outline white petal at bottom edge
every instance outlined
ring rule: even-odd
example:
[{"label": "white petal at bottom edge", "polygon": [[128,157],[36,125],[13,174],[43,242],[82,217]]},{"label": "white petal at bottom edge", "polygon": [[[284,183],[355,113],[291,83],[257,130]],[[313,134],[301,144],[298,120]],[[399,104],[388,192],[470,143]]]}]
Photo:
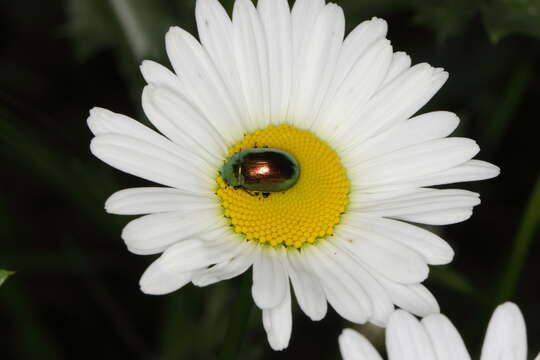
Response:
[{"label": "white petal at bottom edge", "polygon": [[382,360],[382,358],[367,339],[357,332],[351,329],[344,329],[338,339],[341,355],[343,360]]},{"label": "white petal at bottom edge", "polygon": [[527,342],[525,322],[522,314],[518,307],[513,303],[507,302],[497,307],[489,323],[482,349],[481,360],[505,359],[506,360],[526,360],[527,356]]},{"label": "white petal at bottom edge", "polygon": [[352,253],[347,248],[347,246],[342,239],[335,237],[334,239],[325,241],[325,246],[327,246],[344,269],[350,274],[355,277],[358,282],[362,287],[368,296],[371,302],[372,312],[369,321],[374,324],[381,327],[385,327],[391,314],[394,310],[394,305],[384,288],[381,285],[364,267],[360,260]]},{"label": "white petal at bottom edge", "polygon": [[425,316],[440,312],[440,309],[436,299],[427,288],[420,284],[414,284],[406,285],[397,283],[393,281],[389,280],[382,276],[375,275],[378,282],[385,288],[393,303],[401,308],[419,316]]},{"label": "white petal at bottom edge", "polygon": [[320,269],[315,273],[319,278],[326,295],[327,300],[337,313],[343,318],[356,323],[365,323],[372,314],[372,308],[370,300],[366,293],[355,277],[348,273],[336,259],[332,255],[326,247],[321,246],[324,242],[316,246],[304,246],[302,250],[304,256],[313,269]]},{"label": "white petal at bottom edge", "polygon": [[162,295],[174,292],[190,282],[192,277],[192,272],[176,273],[167,271],[163,269],[158,259],[148,267],[141,277],[139,284],[142,292],[151,295]]},{"label": "white petal at bottom edge", "polygon": [[162,268],[175,273],[180,272],[189,272],[207,267],[227,260],[237,255],[241,250],[242,243],[238,241],[235,235],[228,233],[228,229],[220,229],[208,233],[210,240],[204,239],[186,239],[166,249],[158,260],[161,264]]},{"label": "white petal at bottom edge", "polygon": [[457,330],[447,317],[441,314],[434,314],[424,318],[421,322],[432,342],[438,360],[470,360],[470,356],[460,335]]},{"label": "white petal at bottom edge", "polygon": [[289,286],[288,283],[289,282],[284,263],[285,259],[285,248],[276,249],[272,247],[263,247],[255,259],[253,266],[253,277],[252,296],[257,306],[262,309],[269,309],[278,306],[282,301]]},{"label": "white petal at bottom edge", "polygon": [[336,235],[343,239],[348,250],[355,255],[361,263],[365,265],[370,272],[380,274],[393,281],[408,284],[420,283],[426,279],[429,273],[429,269],[426,263],[419,254],[408,247],[387,237],[378,235],[374,233],[365,233],[359,228],[345,224],[341,224]]},{"label": "white petal at bottom edge", "polygon": [[292,322],[291,299],[289,284],[287,286],[285,296],[280,304],[276,307],[269,309],[263,309],[262,313],[263,321],[263,325],[267,334],[268,341],[273,350],[279,351],[288,347],[288,346],[292,331]]},{"label": "white petal at bottom edge", "polygon": [[403,310],[399,310],[394,313],[390,319],[388,327],[386,331],[386,345],[389,358],[393,360],[432,360],[437,359],[431,342],[426,332],[417,319]]},{"label": "white petal at bottom edge", "polygon": [[299,250],[293,249],[289,249],[287,254],[288,262],[288,271],[297,301],[300,307],[311,320],[316,321],[321,320],[326,315],[327,309],[327,302],[325,294],[317,276],[315,274],[315,269],[312,269]]},{"label": "white petal at bottom edge", "polygon": [[249,269],[253,264],[256,257],[261,250],[261,247],[250,242],[246,242],[243,238],[238,241],[243,241],[239,252],[236,256],[229,260],[221,263],[219,263],[212,267],[201,271],[194,275],[192,282],[197,286],[207,286],[221,281],[230,279],[240,275]]}]

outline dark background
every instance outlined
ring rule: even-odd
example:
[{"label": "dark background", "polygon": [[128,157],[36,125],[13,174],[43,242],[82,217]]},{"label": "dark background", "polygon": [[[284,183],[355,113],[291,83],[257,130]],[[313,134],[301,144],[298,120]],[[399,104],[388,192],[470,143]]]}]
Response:
[{"label": "dark background", "polygon": [[[137,67],[144,57],[167,64],[162,39],[169,26],[178,24],[194,33],[194,0],[77,0],[55,1],[0,1],[0,268],[17,271],[0,289],[0,359],[96,359],[107,358],[176,359],[214,359],[222,347],[232,307],[238,300],[236,293],[240,278],[202,289],[190,285],[171,295],[156,297],[140,293],[137,280],[152,259],[127,253],[119,232],[129,218],[104,214],[103,203],[109,194],[122,188],[146,183],[110,168],[90,155],[88,144],[91,136],[85,122],[90,107],[100,106],[144,120],[139,101],[143,83]],[[538,129],[540,7],[539,0],[439,1],[342,0],[336,2],[344,8],[349,30],[359,22],[377,15],[389,21],[389,37],[395,49],[410,53],[414,63],[425,61],[450,71],[450,80],[423,111],[439,109],[455,111],[462,120],[456,135],[475,138],[483,149],[477,158],[490,161],[503,169],[498,179],[458,186],[481,192],[483,201],[468,222],[437,229],[456,250],[456,258],[450,266],[434,267],[427,284],[440,301],[442,311],[450,317],[461,332],[472,353],[478,355],[489,315],[497,304],[510,298],[520,306],[527,321],[531,357],[540,350],[540,313],[539,304],[540,248],[533,240],[540,213]],[[288,351],[273,353],[266,342],[259,311],[253,308],[242,351],[241,359],[338,359],[337,337],[342,328],[349,325],[331,311],[322,322],[311,322],[295,308],[293,336]],[[364,329],[381,342],[381,332],[369,327]],[[137,33],[126,26],[126,16],[137,24]],[[232,1],[223,2],[230,11]]]}]

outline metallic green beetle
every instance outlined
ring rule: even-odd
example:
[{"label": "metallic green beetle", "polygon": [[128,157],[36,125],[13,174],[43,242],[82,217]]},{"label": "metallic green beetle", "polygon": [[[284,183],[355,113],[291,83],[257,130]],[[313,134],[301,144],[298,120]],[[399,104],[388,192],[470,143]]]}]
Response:
[{"label": "metallic green beetle", "polygon": [[293,156],[286,152],[281,150],[270,148],[250,148],[239,151],[229,158],[222,168],[222,176],[225,182],[230,186],[237,188],[265,193],[278,192],[284,191],[292,187],[297,182],[300,175],[300,168],[298,162]]}]

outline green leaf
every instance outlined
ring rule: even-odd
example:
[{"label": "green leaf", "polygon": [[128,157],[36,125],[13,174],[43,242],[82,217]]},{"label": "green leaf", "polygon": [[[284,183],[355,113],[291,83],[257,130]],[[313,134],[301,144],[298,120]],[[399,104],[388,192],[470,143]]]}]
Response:
[{"label": "green leaf", "polygon": [[478,294],[474,287],[464,275],[451,268],[447,266],[438,266],[430,268],[430,278],[434,281],[443,285],[457,292],[465,294]]},{"label": "green leaf", "polygon": [[5,282],[7,278],[14,274],[15,272],[2,269],[0,269],[0,286],[2,286],[4,282]]},{"label": "green leaf", "polygon": [[482,8],[483,19],[488,32],[493,43],[497,42],[506,36],[517,33],[538,37],[540,37],[540,2],[537,0],[493,0],[486,3]]},{"label": "green leaf", "polygon": [[506,131],[521,103],[524,95],[533,78],[534,66],[534,62],[529,58],[525,58],[521,64],[516,64],[505,91],[499,99],[494,107],[493,112],[483,134],[483,138],[484,150],[492,154],[497,150],[505,135]]},{"label": "green leaf", "polygon": [[164,54],[164,36],[169,27],[174,25],[174,21],[169,15],[161,1],[135,0],[110,0],[109,2],[130,46],[131,50],[138,61],[149,58],[162,58]]},{"label": "green leaf", "polygon": [[513,243],[513,249],[508,263],[500,284],[497,304],[509,300],[513,297],[527,255],[534,235],[540,223],[540,176],[538,176],[527,207],[523,215],[522,220]]},{"label": "green leaf", "polygon": [[175,24],[161,1],[133,0],[69,0],[68,5],[68,32],[73,37],[76,53],[84,59],[103,49],[111,48],[121,52],[128,47],[136,62],[148,58],[161,58],[164,54],[164,35],[169,26]]}]

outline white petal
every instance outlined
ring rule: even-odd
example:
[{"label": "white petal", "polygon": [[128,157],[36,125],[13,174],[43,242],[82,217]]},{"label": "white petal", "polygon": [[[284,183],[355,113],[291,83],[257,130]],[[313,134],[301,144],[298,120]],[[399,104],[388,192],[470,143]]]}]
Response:
[{"label": "white petal", "polygon": [[385,38],[387,31],[387,23],[383,19],[375,18],[363,22],[358,25],[348,34],[343,43],[339,56],[338,64],[335,71],[329,93],[333,94],[338,87],[346,80],[350,72],[356,65],[359,59],[363,57],[371,46],[378,41]]},{"label": "white petal", "polygon": [[135,215],[164,212],[187,211],[217,208],[217,199],[210,197],[204,197],[187,194],[177,189],[170,188],[148,187],[134,188],[121,190],[116,192],[108,198],[105,204],[105,208],[108,213],[123,215]]},{"label": "white petal", "polygon": [[236,103],[241,119],[247,118],[247,113],[246,102],[243,96],[242,87],[239,76],[239,72],[243,69],[237,69],[237,65],[235,61],[233,41],[233,32],[232,23],[226,11],[218,0],[197,0],[196,5],[196,18],[198,31],[200,40],[222,78],[232,100]]},{"label": "white petal", "polygon": [[387,71],[392,55],[392,48],[388,40],[382,39],[371,46],[361,58],[357,61],[349,72],[346,77],[335,91],[329,91],[327,95],[325,106],[320,115],[320,119],[314,127],[319,134],[325,138],[329,136],[326,132],[331,132],[335,122],[339,122],[348,117],[349,113],[354,112],[357,107],[363,107],[378,88]]},{"label": "white petal", "polygon": [[360,228],[355,227],[355,224],[349,224],[349,219],[343,219],[343,223],[336,232],[336,236],[344,240],[343,244],[347,245],[347,249],[357,257],[359,261],[366,265],[369,271],[379,273],[391,280],[401,283],[409,284],[421,282],[427,278],[429,269],[424,260],[414,251],[398,242],[394,241],[389,238],[373,233],[366,233]]},{"label": "white petal", "polygon": [[356,179],[355,188],[364,188],[392,183],[403,182],[407,182],[421,176],[426,176],[455,167],[469,160],[479,152],[479,147],[473,140],[464,138],[445,138],[430,141],[387,154],[361,163],[357,166],[347,169],[351,172],[351,176]]},{"label": "white petal", "polygon": [[393,360],[432,360],[437,359],[432,345],[428,336],[418,320],[408,313],[404,311],[398,310],[391,317],[386,333],[386,345],[389,358]]},{"label": "white petal", "polygon": [[237,0],[234,5],[233,16],[233,43],[235,56],[240,80],[245,98],[250,120],[247,130],[251,132],[258,128],[262,128],[269,124],[270,120],[270,106],[268,58],[266,40],[263,27],[259,19],[258,14],[251,0]]},{"label": "white petal", "polygon": [[255,245],[251,242],[242,241],[242,239],[237,239],[242,244],[239,253],[231,259],[221,263],[219,263],[212,267],[198,272],[193,278],[193,284],[197,286],[207,286],[221,281],[230,279],[242,274],[250,268],[254,262],[256,257],[261,248],[260,246]]},{"label": "white petal", "polygon": [[377,276],[377,279],[385,289],[395,304],[405,310],[419,316],[425,316],[440,312],[440,309],[436,299],[423,285],[419,284],[406,285],[397,283],[387,279],[381,276]]},{"label": "white petal", "polygon": [[385,184],[378,186],[371,186],[365,191],[374,192],[382,192],[399,190],[419,187],[440,185],[461,182],[484,180],[498,176],[500,169],[495,165],[479,160],[470,160],[460,165],[428,175],[414,176],[406,181],[397,181],[393,183]]},{"label": "white petal", "polygon": [[345,270],[336,258],[337,253],[332,251],[322,242],[314,246],[303,246],[302,253],[313,269],[320,269],[317,273],[326,295],[328,301],[340,316],[352,322],[361,323],[366,322],[372,313],[371,303],[367,295],[355,277]]},{"label": "white petal", "polygon": [[384,217],[400,216],[431,211],[437,211],[442,209],[468,207],[480,204],[479,194],[470,191],[458,189],[439,189],[419,188],[406,193],[397,192],[395,196],[389,197],[390,194],[386,193],[379,194],[385,198],[377,199],[377,194],[371,194],[363,199],[361,194],[358,195],[353,208],[357,212],[367,214],[371,216]]},{"label": "white petal", "polygon": [[427,64],[418,64],[403,73],[376,93],[365,106],[360,107],[346,118],[335,123],[334,137],[328,140],[337,140],[344,144],[349,144],[345,147],[352,147],[410,117],[420,109],[437,92],[447,79],[448,74],[440,69],[433,68]]},{"label": "white petal", "polygon": [[344,329],[338,339],[341,355],[343,360],[383,360],[376,350],[367,339],[357,332],[351,329]]},{"label": "white petal", "polygon": [[405,71],[410,68],[411,64],[411,58],[404,52],[396,52],[393,54],[393,58],[385,78],[383,82],[383,86],[394,80],[397,76],[401,75]]},{"label": "white petal", "polygon": [[413,214],[401,216],[395,216],[395,219],[422,224],[433,225],[446,225],[458,223],[464,221],[468,219],[472,216],[472,207],[465,207],[463,208],[456,208],[446,209],[422,213]]},{"label": "white petal", "polygon": [[289,103],[289,97],[291,89],[292,63],[291,16],[287,0],[259,0],[257,6],[265,33],[268,59],[268,69],[270,89],[270,121],[275,124],[280,122],[286,117]]},{"label": "white petal", "polygon": [[427,141],[443,138],[449,135],[455,130],[459,123],[459,119],[454,113],[443,111],[435,111],[414,117],[407,121],[400,123],[389,130],[367,140],[351,151],[350,157],[355,157],[350,161],[356,164],[369,160],[413,145],[420,144]]},{"label": "white petal", "polygon": [[311,320],[316,321],[321,320],[326,315],[327,309],[327,303],[324,291],[317,277],[314,273],[315,269],[311,269],[303,257],[302,253],[295,249],[290,249],[287,254],[288,262],[288,271],[295,294],[297,300],[300,307]]},{"label": "white petal", "polygon": [[187,239],[177,243],[167,248],[158,260],[163,270],[175,273],[189,272],[206,268],[212,265],[229,259],[237,255],[241,248],[242,243],[238,242],[236,237],[233,235],[226,236],[221,228],[219,231],[215,231],[216,235],[212,241],[196,239]]},{"label": "white petal", "polygon": [[[293,79],[291,97],[288,118],[291,123],[302,128],[310,128],[319,111],[331,81],[337,62],[344,35],[345,22],[342,9],[334,4],[328,4],[319,13],[312,27],[300,29],[296,27],[296,18],[305,14],[298,15],[296,3],[292,11],[293,20],[293,44],[295,51],[295,60],[293,70]],[[300,31],[309,31],[309,35],[305,37],[303,45],[295,42],[296,38],[295,32]]]},{"label": "white petal", "polygon": [[364,269],[362,264],[353,253],[349,251],[347,246],[342,239],[336,237],[330,241],[326,241],[325,244],[334,255],[344,269],[355,278],[367,294],[371,301],[372,313],[369,321],[378,326],[385,327],[390,316],[394,310],[394,305],[387,293],[377,280],[368,272]]},{"label": "white petal", "polygon": [[451,183],[470,181],[475,181],[489,179],[498,176],[500,172],[499,168],[493,164],[478,160],[469,160],[463,164],[443,172],[437,173],[418,181],[419,185],[417,186],[426,186],[439,185]]},{"label": "white petal", "polygon": [[126,225],[122,232],[122,237],[126,243],[128,250],[136,254],[153,254],[161,252],[169,246],[177,242],[201,233],[218,228],[227,228],[224,217],[219,215],[219,210],[215,209],[204,210],[196,210],[168,213],[160,213],[148,215],[133,220]]},{"label": "white petal", "polygon": [[198,108],[186,99],[176,94],[165,88],[158,88],[149,85],[143,90],[142,101],[144,112],[153,124],[157,128],[171,140],[187,149],[190,149],[199,156],[215,166],[219,164],[227,154],[227,147],[224,139],[208,119],[200,112]]},{"label": "white petal", "polygon": [[372,233],[389,238],[402,244],[412,249],[421,255],[428,264],[435,265],[447,264],[453,260],[454,252],[447,242],[435,234],[422,228],[399,221],[390,219],[369,217],[353,213],[349,213],[350,222],[356,224],[356,226],[366,233]]},{"label": "white petal", "polygon": [[[383,19],[373,18],[371,20],[362,22],[346,37],[341,48],[336,68],[322,107],[319,117],[313,126],[313,130],[322,138],[327,138],[332,131],[333,122],[343,120],[340,112],[351,110],[351,105],[346,102],[346,108],[341,107],[345,101],[350,101],[350,97],[344,96],[346,93],[345,89],[353,89],[355,86],[357,91],[367,96],[372,94],[370,92],[375,91],[380,84],[380,80],[377,76],[381,67],[385,63],[384,59],[379,63],[373,64],[373,58],[378,58],[385,55],[383,49],[390,47],[384,40],[387,30],[387,24]],[[339,90],[342,95],[340,101],[336,101],[336,94]],[[357,86],[360,77],[361,86]],[[356,74],[355,79],[350,75]],[[371,46],[377,42],[378,46]],[[373,71],[365,73],[366,70]]]},{"label": "white petal", "polygon": [[433,314],[423,319],[422,324],[426,330],[430,338],[437,356],[437,360],[470,360],[470,356],[459,333],[450,321],[443,314]]},{"label": "white petal", "polygon": [[166,35],[166,47],[168,55],[175,71],[184,81],[188,90],[197,100],[199,108],[203,110],[206,117],[212,121],[214,125],[229,143],[234,143],[240,139],[245,130],[241,122],[242,118],[237,106],[231,98],[231,94],[220,75],[204,50],[193,36],[180,28],[172,27]]},{"label": "white petal", "polygon": [[[189,163],[189,168],[197,169],[203,172],[204,176],[214,171],[213,167],[208,163],[193,153],[190,149],[184,148],[170,141],[160,134],[152,130],[131,118],[121,114],[114,113],[108,110],[101,108],[93,108],[87,121],[89,127],[97,138],[106,135],[109,140],[114,139],[119,140],[112,145],[123,146],[127,146],[123,142],[130,141],[125,138],[132,138],[132,141],[145,143],[139,150],[151,149],[156,148],[164,154],[163,158],[174,162]],[[121,135],[121,141],[119,136],[114,137],[110,135]],[[118,148],[114,153],[118,155]],[[91,151],[93,149],[91,143]]]},{"label": "white petal", "polygon": [[162,295],[170,293],[179,289],[187,284],[191,281],[192,276],[192,272],[174,273],[163,269],[158,259],[151,264],[145,271],[140,280],[140,287],[142,292],[153,295]]},{"label": "white petal", "polygon": [[289,281],[284,262],[285,260],[285,249],[276,249],[272,247],[265,247],[258,254],[253,265],[253,277],[252,296],[257,306],[262,309],[268,309],[276,307],[281,303],[285,296],[286,290],[289,286]]},{"label": "white petal", "polygon": [[159,87],[165,88],[181,96],[185,96],[186,92],[185,86],[182,82],[174,73],[164,66],[153,61],[146,60],[141,63],[140,69],[146,82],[154,86]]},{"label": "white petal", "polygon": [[292,16],[292,27],[293,49],[293,58],[296,59],[301,56],[304,49],[305,44],[312,35],[312,28],[320,12],[325,6],[325,0],[299,0],[295,2],[291,12]]},{"label": "white petal", "polygon": [[122,135],[112,134],[106,134],[95,137],[92,141],[90,147],[92,153],[102,161],[124,172],[164,185],[177,188],[188,192],[202,195],[212,193],[215,182],[209,175],[214,171],[207,162],[194,158],[190,153],[178,151],[174,152],[164,146],[169,145],[166,140],[162,138],[162,146],[148,141]]},{"label": "white petal", "polygon": [[95,136],[107,134],[114,134],[123,135],[150,142],[155,145],[171,151],[172,152],[182,150],[177,145],[169,141],[161,135],[152,130],[133,119],[127,116],[113,112],[103,108],[96,107],[90,110],[90,115],[87,121],[89,127]]},{"label": "white petal", "polygon": [[522,314],[518,307],[513,303],[507,302],[497,307],[489,323],[482,349],[481,360],[491,360],[495,359],[514,360],[526,360],[527,356],[527,340],[525,322]]},{"label": "white petal", "polygon": [[278,351],[284,350],[288,346],[292,331],[292,322],[291,299],[289,284],[287,284],[285,296],[280,304],[273,308],[262,310],[263,324],[268,337],[268,341],[273,350]]},{"label": "white petal", "polygon": [[[479,194],[464,190],[452,189],[426,189],[422,188],[412,192],[382,201],[373,201],[364,203],[359,199],[352,209],[357,212],[374,217],[392,217],[409,221],[426,223],[432,225],[439,225],[448,224],[464,220],[470,216],[470,209],[480,203]],[[467,211],[467,215],[465,219],[455,219],[456,209],[460,212]]]}]

